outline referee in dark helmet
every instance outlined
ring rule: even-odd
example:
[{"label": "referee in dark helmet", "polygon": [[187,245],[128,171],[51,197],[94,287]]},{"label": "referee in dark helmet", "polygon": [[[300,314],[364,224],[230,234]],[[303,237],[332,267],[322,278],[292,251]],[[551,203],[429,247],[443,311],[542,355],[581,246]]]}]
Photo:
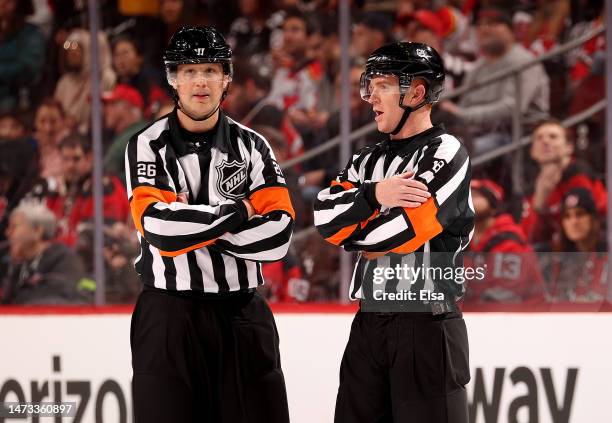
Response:
[{"label": "referee in dark helmet", "polygon": [[280,360],[278,332],[270,308],[255,289],[264,282],[261,262],[280,260],[287,254],[295,216],[282,172],[266,138],[226,116],[220,107],[232,80],[232,52],[222,35],[213,27],[183,27],[172,36],[164,56],[167,79],[176,100],[175,109],[132,137],[126,149],[126,179],[131,211],[142,250],[135,265],[144,286],[132,315],[131,337],[135,423],[285,423],[289,421],[286,391]]},{"label": "referee in dark helmet", "polygon": [[[370,54],[361,78],[361,97],[372,106],[379,132],[388,134],[382,141],[356,152],[330,187],[320,192],[315,204],[314,219],[319,232],[328,242],[359,253],[349,293],[351,299],[360,301],[360,308],[354,319],[341,365],[335,416],[336,423],[468,423],[468,411],[465,387],[469,380],[467,327],[455,302],[463,296],[463,284],[454,279],[441,281],[435,276],[406,278],[405,273],[392,271],[398,269],[440,266],[453,270],[461,267],[461,253],[470,241],[473,230],[474,214],[470,196],[470,162],[465,147],[440,125],[433,126],[430,119],[432,104],[438,101],[444,85],[444,67],[439,54],[427,44],[400,42],[381,47]],[[377,281],[372,275],[381,270],[385,277]],[[377,302],[380,298],[389,300],[379,308]],[[396,306],[392,298],[401,298],[403,302]]]}]

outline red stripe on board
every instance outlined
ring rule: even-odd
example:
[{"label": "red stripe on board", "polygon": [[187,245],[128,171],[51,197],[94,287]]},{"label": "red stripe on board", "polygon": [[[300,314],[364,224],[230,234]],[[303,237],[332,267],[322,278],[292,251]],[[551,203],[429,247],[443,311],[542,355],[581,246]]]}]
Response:
[{"label": "red stripe on board", "polygon": [[[612,312],[612,304],[608,303],[588,304],[566,303],[554,303],[556,304],[533,305],[501,304],[467,305],[462,307],[463,311],[467,313],[477,312],[482,313],[493,312],[516,313],[529,313],[566,312],[570,313],[581,312]],[[64,306],[0,306],[0,315],[97,315],[120,314],[131,314],[135,305],[112,305],[99,307],[93,306]],[[317,313],[330,314],[347,313],[354,314],[358,308],[358,302],[348,304],[328,303],[270,303],[273,313],[281,313],[308,314]]]}]

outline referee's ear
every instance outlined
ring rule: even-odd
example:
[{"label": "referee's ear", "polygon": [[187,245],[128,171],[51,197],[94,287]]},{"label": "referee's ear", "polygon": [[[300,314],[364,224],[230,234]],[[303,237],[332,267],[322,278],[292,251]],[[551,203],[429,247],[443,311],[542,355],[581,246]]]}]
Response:
[{"label": "referee's ear", "polygon": [[413,107],[418,105],[422,103],[426,99],[427,93],[427,84],[425,80],[421,78],[415,78],[411,84],[407,97],[408,97],[408,105]]}]

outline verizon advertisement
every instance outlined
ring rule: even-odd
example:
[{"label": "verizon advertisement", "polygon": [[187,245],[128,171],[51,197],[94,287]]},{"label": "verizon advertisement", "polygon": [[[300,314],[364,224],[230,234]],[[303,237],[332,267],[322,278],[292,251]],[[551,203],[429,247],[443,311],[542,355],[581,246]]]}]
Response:
[{"label": "verizon advertisement", "polygon": [[[612,412],[609,382],[612,378],[612,335],[612,313],[530,313],[524,314],[483,313],[465,315],[470,337],[472,380],[468,387],[471,421],[485,423],[612,422]],[[0,418],[0,423],[24,421],[33,422],[131,423],[132,404],[130,389],[131,370],[129,340],[130,315],[87,315],[0,316],[0,326],[3,336],[0,352],[0,402],[64,402],[77,403],[74,417]],[[352,321],[352,314],[302,314],[280,313],[276,315],[281,338],[281,349],[293,423],[332,423],[339,365]]]}]

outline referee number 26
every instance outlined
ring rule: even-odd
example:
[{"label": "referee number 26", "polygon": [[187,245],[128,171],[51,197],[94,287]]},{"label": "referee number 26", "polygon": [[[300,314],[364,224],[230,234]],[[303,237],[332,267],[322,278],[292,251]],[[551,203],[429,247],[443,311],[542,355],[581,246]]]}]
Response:
[{"label": "referee number 26", "polygon": [[155,177],[156,173],[156,164],[152,162],[138,162],[137,165],[137,176],[149,178],[151,178]]}]

